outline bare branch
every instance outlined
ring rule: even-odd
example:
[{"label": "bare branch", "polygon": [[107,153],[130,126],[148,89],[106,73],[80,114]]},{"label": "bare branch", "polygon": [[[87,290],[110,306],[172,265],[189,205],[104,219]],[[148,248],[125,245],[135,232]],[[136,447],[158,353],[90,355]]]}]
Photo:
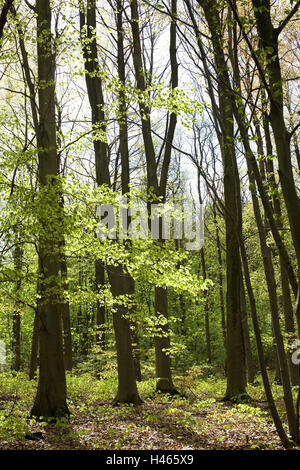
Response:
[{"label": "bare branch", "polygon": [[300,6],[300,0],[298,0],[291,11],[290,12],[286,17],[274,31],[277,37],[279,36],[279,35],[285,27],[289,22],[292,17],[296,14]]}]

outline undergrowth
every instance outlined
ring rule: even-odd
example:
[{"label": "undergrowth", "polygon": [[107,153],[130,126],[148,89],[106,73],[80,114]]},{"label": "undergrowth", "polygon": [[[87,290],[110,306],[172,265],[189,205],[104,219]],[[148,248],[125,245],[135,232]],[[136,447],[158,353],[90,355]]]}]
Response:
[{"label": "undergrowth", "polygon": [[[33,430],[37,431],[44,436],[52,429],[52,448],[63,445],[76,448],[84,442],[93,448],[105,448],[114,442],[114,448],[134,448],[140,445],[135,433],[149,433],[157,437],[159,432],[178,443],[193,440],[195,446],[199,445],[200,436],[206,435],[214,446],[224,446],[230,442],[230,433],[234,431],[237,435],[242,436],[243,445],[255,448],[272,448],[272,443],[260,436],[251,444],[250,430],[255,426],[271,425],[271,421],[266,403],[262,385],[259,379],[254,386],[248,386],[248,392],[252,399],[250,404],[225,404],[221,402],[226,386],[225,378],[204,374],[200,367],[189,370],[184,376],[175,376],[174,381],[180,394],[173,397],[155,394],[155,381],[152,377],[138,384],[139,392],[144,404],[136,408],[132,404],[112,408],[111,403],[117,391],[117,379],[115,374],[107,374],[103,379],[98,379],[89,372],[67,374],[68,404],[71,414],[70,419],[59,420],[54,427],[28,418],[36,391],[37,381],[29,381],[24,373],[13,374],[5,371],[0,374],[0,442],[13,442],[18,446],[32,436]],[[282,401],[282,388],[274,384],[273,389],[280,412],[284,416]],[[157,443],[145,443],[146,448],[157,448]]]}]

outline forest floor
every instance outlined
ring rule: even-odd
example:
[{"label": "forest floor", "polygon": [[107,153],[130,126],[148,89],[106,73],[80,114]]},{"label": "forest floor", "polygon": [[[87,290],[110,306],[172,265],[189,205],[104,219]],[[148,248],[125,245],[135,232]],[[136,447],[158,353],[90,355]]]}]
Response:
[{"label": "forest floor", "polygon": [[[74,449],[127,450],[204,450],[229,450],[264,449],[281,450],[282,447],[271,420],[261,385],[249,387],[248,391],[252,399],[248,404],[236,404],[220,401],[225,389],[225,380],[212,377],[192,379],[179,377],[176,384],[186,397],[177,396],[173,398],[154,395],[154,380],[148,380],[139,384],[139,390],[144,402],[141,406],[135,407],[127,405],[112,407],[111,403],[116,387],[116,379],[97,380],[89,374],[68,376],[68,405],[71,413],[70,420],[60,420],[55,424],[39,423],[27,417],[35,394],[36,382],[30,382],[21,374],[17,376],[0,373],[0,450],[70,450]],[[274,392],[280,408],[282,398],[280,387],[276,386]]]}]

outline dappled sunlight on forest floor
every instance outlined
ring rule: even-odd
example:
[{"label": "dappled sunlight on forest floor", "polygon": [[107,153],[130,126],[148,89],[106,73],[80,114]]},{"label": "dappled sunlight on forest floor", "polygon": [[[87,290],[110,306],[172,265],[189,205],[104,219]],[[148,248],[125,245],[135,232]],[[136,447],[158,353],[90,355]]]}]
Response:
[{"label": "dappled sunlight on forest floor", "polygon": [[[225,381],[211,378],[197,382],[192,395],[185,391],[185,397],[176,397],[172,399],[162,396],[153,396],[154,382],[146,381],[139,384],[144,403],[140,406],[124,405],[116,407],[110,406],[116,383],[109,380],[100,382],[87,374],[68,377],[70,420],[61,420],[55,424],[39,423],[27,418],[36,383],[7,375],[1,381],[3,393],[0,397],[1,419],[0,449],[24,449],[33,450],[78,449],[122,450],[193,449],[282,449],[281,445],[268,411],[266,403],[263,399],[261,386],[251,387],[250,394],[255,396],[250,404],[233,404],[219,400]],[[220,396],[216,400],[213,396]]]}]

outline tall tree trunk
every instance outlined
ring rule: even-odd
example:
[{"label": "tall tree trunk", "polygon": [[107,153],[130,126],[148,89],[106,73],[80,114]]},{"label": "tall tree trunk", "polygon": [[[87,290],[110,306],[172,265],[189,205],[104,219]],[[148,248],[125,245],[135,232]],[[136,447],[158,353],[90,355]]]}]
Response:
[{"label": "tall tree trunk", "polygon": [[[62,311],[63,333],[64,355],[65,369],[72,372],[72,338],[71,331],[70,308],[68,298],[64,298],[61,307]],[[63,281],[65,297],[68,292],[68,275],[66,258],[65,251],[65,242],[63,241],[62,251],[61,255],[60,266],[61,276]]]},{"label": "tall tree trunk", "polygon": [[[152,133],[149,106],[140,100],[139,105],[146,161],[148,192],[154,194],[161,202],[165,202],[168,173],[172,149],[172,145],[177,121],[176,113],[171,112],[169,124],[166,135],[166,143],[160,179],[160,183],[157,173],[157,165],[154,146],[152,138]],[[161,326],[162,336],[155,337],[156,367],[156,372],[157,382],[156,387],[157,391],[164,393],[177,393],[172,380],[170,357],[166,351],[170,350],[170,342],[168,324],[168,293],[166,288],[155,286],[155,310],[157,316],[162,315],[164,318],[164,325]],[[138,4],[137,0],[131,0],[131,26],[133,41],[133,60],[137,89],[142,92],[146,92],[145,70],[143,66],[140,33]],[[177,13],[177,4],[176,0],[172,0],[171,9],[172,15],[172,19],[170,27],[170,51],[171,73],[171,87],[175,89],[178,85],[178,66],[176,56],[176,25],[174,20]],[[150,217],[150,203],[148,203],[149,215]],[[159,241],[163,244],[163,240]]]},{"label": "tall tree trunk", "polygon": [[[96,312],[96,325],[97,329],[96,338],[96,344],[103,350],[105,347],[105,306],[97,299]],[[105,284],[105,271],[103,263],[99,260],[96,260],[95,265],[96,292],[99,293],[99,291]]]},{"label": "tall tree trunk", "polygon": [[[285,22],[280,23],[276,29],[273,25],[271,14],[271,4],[270,0],[252,0],[253,7],[256,20],[256,24],[262,47],[265,53],[265,72],[261,66],[259,69],[260,75],[267,92],[270,104],[270,108],[269,117],[273,132],[277,154],[279,170],[279,176],[290,225],[292,239],[296,255],[297,265],[298,271],[297,276],[296,311],[298,325],[300,325],[300,222],[299,214],[300,210],[300,202],[294,178],[291,154],[291,136],[286,127],[284,113],[284,93],[279,54],[278,39],[282,30],[285,26]],[[299,6],[299,5],[295,4],[294,14]]]},{"label": "tall tree trunk", "polygon": [[40,277],[40,290],[41,296],[39,304],[40,328],[40,364],[38,388],[31,414],[37,417],[57,417],[69,415],[66,399],[66,382],[64,364],[61,319],[61,289],[59,279],[60,262],[59,257],[59,242],[62,228],[59,223],[62,219],[59,196],[60,192],[59,184],[56,179],[59,174],[59,161],[56,138],[54,57],[52,48],[51,27],[51,12],[49,0],[37,0],[36,6],[37,18],[37,38],[38,72],[39,87],[38,91],[39,105],[39,133],[37,137],[40,196],[39,224],[40,228],[39,241]]},{"label": "tall tree trunk", "polygon": [[[28,59],[28,55],[25,46],[24,39],[24,34],[21,25],[17,20],[17,25],[19,44],[22,57],[22,66],[24,70],[24,74],[30,95],[30,104],[34,127],[38,144],[42,142],[43,138],[39,122],[38,107],[35,100],[36,90],[35,86],[32,80]],[[65,366],[67,370],[72,370],[72,343],[70,327],[69,308],[68,302],[63,302],[61,305],[62,316],[64,328],[64,348]],[[36,374],[39,337],[40,321],[40,315],[39,310],[41,285],[39,280],[37,290],[38,293],[37,308],[35,315],[33,333],[29,376],[32,380]],[[60,268],[62,277],[64,280],[65,290],[67,287],[67,267],[65,259],[64,248],[65,244],[64,239],[64,234],[62,233],[62,237],[61,246],[62,248]],[[63,208],[63,196],[61,193],[59,203],[61,208]],[[39,261],[39,271],[41,276],[42,269],[41,259]],[[14,7],[11,8],[15,16],[16,13]],[[54,91],[54,101],[56,101],[55,90]],[[58,154],[58,164],[59,166],[60,157]],[[55,73],[50,71],[50,75]]]},{"label": "tall tree trunk", "polygon": [[[123,7],[122,0],[117,0],[117,39],[118,61],[118,75],[122,85],[119,90],[118,94],[119,116],[119,131],[121,163],[121,180],[122,194],[127,196],[128,201],[130,204],[130,172],[129,155],[128,132],[127,105],[125,92],[126,82],[125,60],[124,43],[123,12]],[[130,320],[133,355],[137,382],[142,380],[140,358],[138,328],[138,324],[134,316],[134,312],[132,308],[132,319]],[[131,249],[131,242],[127,238],[124,242],[125,247],[129,250]],[[128,275],[131,278],[127,280],[132,283],[132,293],[134,293],[135,287],[134,279]],[[129,226],[131,219],[127,211],[126,216],[126,226]]]},{"label": "tall tree trunk", "polygon": [[[205,326],[206,348],[206,352],[208,364],[212,362],[211,343],[210,333],[209,310],[209,302],[208,293],[205,289],[204,294],[204,302],[205,322]],[[200,255],[202,271],[202,275],[204,282],[207,278],[206,273],[206,269],[205,254],[203,246],[200,251]],[[200,171],[198,167],[198,197],[200,206],[202,206],[203,202],[202,194],[201,189],[201,180]]]},{"label": "tall tree trunk", "polygon": [[245,353],[247,372],[247,379],[248,383],[253,383],[255,376],[255,370],[251,347],[249,331],[247,308],[245,290],[244,284],[242,281],[241,286],[241,298],[242,320],[242,326],[244,341],[245,349]]},{"label": "tall tree trunk", "polygon": [[34,317],[31,345],[30,365],[29,368],[29,380],[36,378],[37,372],[38,363],[39,345],[40,323],[40,313],[39,308],[40,310],[41,292],[40,277],[41,267],[41,261],[39,258],[38,267],[38,274],[36,290],[36,307]]},{"label": "tall tree trunk", "polygon": [[272,417],[278,434],[285,448],[290,448],[292,444],[288,437],[284,428],[275,403],[271,388],[267,370],[265,360],[263,347],[258,319],[254,294],[251,282],[247,255],[242,233],[240,233],[239,242],[246,286],[247,288],[251,314],[256,342],[261,374],[265,392]]},{"label": "tall tree trunk", "polygon": [[[116,301],[113,316],[113,323],[115,335],[117,351],[118,373],[118,392],[113,403],[124,402],[137,404],[141,402],[138,392],[136,382],[131,340],[130,324],[126,315],[130,310],[117,300],[119,296],[131,294],[131,285],[128,281],[128,276],[125,270],[122,266],[107,266],[107,270],[112,294]],[[87,7],[85,13],[85,6],[81,5],[80,12],[80,26],[82,38],[82,46],[86,69],[85,76],[89,100],[92,113],[92,125],[97,129],[101,129],[103,133],[106,133],[106,120],[104,110],[104,101],[102,87],[102,80],[98,73],[99,69],[96,38],[94,32],[96,28],[96,7],[93,0],[87,0]],[[99,140],[95,135],[93,140],[96,169],[96,181],[99,186],[104,185],[111,186],[110,181],[109,164],[107,148],[107,144],[103,139]]]},{"label": "tall tree trunk", "polygon": [[273,331],[280,369],[280,373],[282,381],[284,393],[284,397],[290,433],[293,439],[297,439],[296,416],[291,388],[288,366],[280,324],[278,306],[276,292],[276,284],[270,249],[266,241],[266,231],[263,223],[257,198],[255,180],[253,171],[252,158],[248,158],[252,153],[247,133],[246,126],[241,115],[236,111],[236,117],[240,130],[245,151],[247,156],[248,173],[249,177],[254,213],[259,234],[260,244],[264,267],[265,275],[269,297]]},{"label": "tall tree trunk", "polygon": [[[279,168],[279,176],[281,184],[283,196],[285,201],[291,229],[291,233],[295,249],[299,269],[300,267],[300,221],[299,217],[300,207],[300,203],[295,184],[292,167],[290,145],[290,138],[287,131],[284,120],[282,79],[280,69],[278,54],[278,48],[277,41],[269,43],[269,39],[265,39],[266,43],[268,40],[268,46],[273,48],[272,56],[276,54],[276,60],[267,59],[267,63],[272,62],[272,66],[269,66],[270,82],[273,92],[270,109],[270,119],[276,146]],[[264,30],[268,28],[263,27]]]},{"label": "tall tree trunk", "polygon": [[[280,275],[282,291],[282,301],[285,323],[285,330],[287,335],[288,343],[291,346],[296,336],[295,332],[294,313],[291,297],[290,287],[287,272],[284,261],[284,259],[279,252],[279,257]],[[289,350],[287,354],[292,385],[300,385],[300,375],[298,366],[292,363],[292,356]],[[274,190],[273,193],[273,206],[276,219],[276,223],[279,231],[283,228],[282,223],[282,214],[280,200]],[[277,187],[275,177],[275,171],[272,159],[267,159],[266,164],[266,180],[273,190]],[[267,117],[264,112],[263,121],[265,135],[267,156],[273,153],[268,121]]]},{"label": "tall tree trunk", "polygon": [[224,346],[226,349],[226,326],[225,309],[224,305],[223,282],[223,268],[222,255],[220,239],[219,234],[219,229],[216,216],[216,204],[214,200],[213,205],[213,214],[215,227],[216,239],[218,258],[218,279],[219,293],[220,305],[221,319],[221,323],[223,339]]},{"label": "tall tree trunk", "polygon": [[226,398],[236,400],[245,395],[246,383],[245,356],[242,327],[241,310],[241,268],[238,238],[242,221],[241,216],[239,179],[234,144],[234,133],[232,99],[230,92],[230,82],[223,47],[222,29],[216,2],[209,0],[198,0],[203,10],[210,32],[213,49],[215,64],[218,76],[218,89],[221,136],[221,149],[223,165],[223,180],[224,186],[225,208],[226,252],[226,268],[227,290],[226,297],[227,319],[227,383]]},{"label": "tall tree trunk", "polygon": [[[206,290],[204,293],[204,301],[205,321],[205,325],[206,347],[206,352],[208,364],[212,362],[211,341],[210,333],[209,312],[209,303],[208,294]],[[203,247],[200,251],[200,252],[202,271],[203,280],[207,279],[206,278],[206,267],[204,249]]]},{"label": "tall tree trunk", "polygon": [[[266,281],[269,297],[272,326],[277,356],[280,369],[280,375],[283,387],[285,404],[290,434],[295,441],[297,441],[299,432],[298,428],[296,411],[294,405],[289,374],[283,339],[280,324],[277,298],[275,277],[270,248],[267,244],[266,237],[266,229],[261,216],[256,190],[256,181],[259,182],[264,190],[259,172],[257,168],[256,161],[251,149],[247,128],[244,116],[237,107],[235,101],[233,108],[235,117],[237,121],[245,151],[251,192],[255,218],[258,229]],[[234,67],[234,75],[237,85],[240,86],[239,68]],[[271,212],[270,222],[274,223],[272,211],[269,207],[269,204],[264,204],[264,207]],[[237,57],[233,64],[237,64]],[[261,147],[259,151],[264,151]],[[254,176],[256,171],[257,177]],[[264,174],[264,169],[262,168]]]},{"label": "tall tree trunk", "polygon": [[16,236],[16,243],[14,251],[14,265],[15,271],[18,277],[16,283],[16,287],[15,291],[16,293],[16,297],[15,308],[13,314],[13,323],[12,340],[12,344],[13,360],[12,369],[19,372],[21,365],[21,326],[20,303],[18,300],[21,294],[21,277],[22,260],[23,252],[22,247],[20,244],[20,237]]},{"label": "tall tree trunk", "polygon": [[[78,311],[78,328],[79,336],[80,350],[82,355],[87,358],[89,350],[89,321],[88,306],[80,301]],[[82,259],[79,260],[78,278],[79,288],[81,289],[85,289],[85,278],[82,267]]]},{"label": "tall tree trunk", "polygon": [[157,286],[155,289],[155,311],[157,316],[161,315],[166,319],[164,323],[159,326],[160,333],[154,337],[154,344],[155,342],[156,373],[157,381],[156,388],[159,392],[163,392],[172,394],[177,393],[174,388],[172,380],[170,354],[170,344],[168,323],[166,315],[168,311],[168,298],[167,291],[165,288]]},{"label": "tall tree trunk", "polygon": [[[140,404],[141,400],[138,393],[136,382],[136,372],[133,355],[131,338],[130,325],[126,315],[130,313],[127,306],[117,303],[113,316],[113,322],[115,333],[117,351],[118,373],[118,389],[117,394],[114,400],[114,404],[121,403],[127,403]],[[110,267],[108,272],[113,296],[118,303],[118,297],[124,295],[132,294],[131,289],[132,285],[130,276],[126,275],[121,268]]]},{"label": "tall tree trunk", "polygon": [[[64,292],[63,300],[61,306],[63,330],[63,338],[64,356],[65,370],[72,371],[72,337],[71,330],[70,307],[68,297],[68,269],[66,257],[66,246],[64,233],[61,234],[60,251],[60,270]],[[55,99],[57,118],[57,148],[62,148],[61,136],[63,135],[62,128],[62,115],[61,108],[57,100],[56,93],[55,95]],[[60,194],[61,213],[63,217],[64,213],[64,196],[62,190]],[[63,171],[61,163],[61,152],[58,153],[59,161],[59,170],[63,176]],[[60,222],[63,224],[63,218]]]}]

